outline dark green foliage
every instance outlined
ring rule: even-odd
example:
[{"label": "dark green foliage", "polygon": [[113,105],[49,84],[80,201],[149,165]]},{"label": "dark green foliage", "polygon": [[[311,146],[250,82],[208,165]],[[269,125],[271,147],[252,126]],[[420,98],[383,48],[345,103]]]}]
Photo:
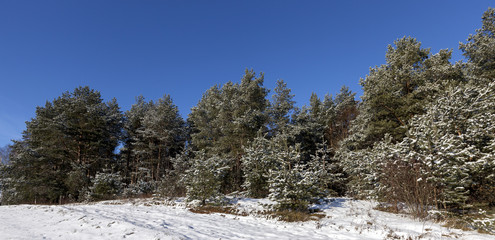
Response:
[{"label": "dark green foliage", "polygon": [[243,186],[246,190],[249,196],[258,198],[267,197],[269,193],[269,179],[270,171],[277,168],[278,164],[275,154],[276,152],[276,147],[273,141],[270,141],[261,135],[255,138],[251,144],[245,148],[245,153],[242,158],[242,165],[244,173],[244,178],[245,180]]},{"label": "dark green foliage", "polygon": [[[64,183],[67,186],[68,196],[70,200],[76,200],[78,199],[73,199],[77,196],[84,196],[88,190],[88,188],[87,183],[90,182],[90,178],[86,174],[84,169],[80,165],[74,164],[72,170],[68,173]],[[85,187],[80,187],[83,186]]]},{"label": "dark green foliage", "polygon": [[181,196],[186,196],[186,188],[183,183],[183,176],[191,166],[194,155],[186,149],[184,152],[171,159],[172,165],[172,169],[167,170],[165,176],[160,183],[158,187],[159,194],[170,197]]},{"label": "dark green foliage", "polygon": [[[350,91],[348,87],[343,86],[335,98],[326,94],[322,102],[314,92],[310,99],[310,115],[313,120],[321,129],[324,139],[328,145],[330,151],[335,152],[338,148],[340,142],[348,136],[351,125],[351,121],[355,119],[358,114],[357,108],[359,103],[355,99],[355,94]],[[321,138],[316,142],[321,142]]]},{"label": "dark green foliage", "polygon": [[474,206],[494,206],[494,201],[495,167],[493,161],[494,148],[495,144],[493,127],[494,117],[493,52],[494,10],[490,8],[483,16],[483,27],[468,38],[469,42],[460,46],[468,60],[468,64],[458,63],[454,65],[449,63],[451,51],[441,50],[438,54],[430,55],[428,50],[421,49],[419,43],[414,39],[406,38],[396,41],[396,48],[389,47],[387,54],[387,64],[373,69],[362,83],[364,91],[363,102],[360,106],[360,114],[354,123],[352,133],[344,142],[337,155],[349,175],[348,194],[363,197],[378,197],[382,201],[394,203],[406,203],[416,216],[425,217],[432,206],[462,213]]},{"label": "dark green foliage", "polygon": [[204,150],[207,156],[216,156],[229,160],[230,171],[225,176],[223,187],[224,191],[230,191],[239,190],[242,183],[242,179],[241,158],[243,154],[243,147],[256,137],[257,130],[265,128],[268,119],[266,111],[269,102],[265,99],[268,92],[263,86],[264,77],[262,73],[257,79],[253,70],[246,70],[240,84],[229,82],[221,87],[215,86],[209,89],[203,96],[199,103],[191,109],[188,121],[191,126],[191,145],[194,150]]},{"label": "dark green foliage", "polygon": [[11,151],[12,146],[11,145],[7,145],[3,147],[0,147],[0,165],[3,165],[8,164],[9,160],[9,156]]},{"label": "dark green foliage", "polygon": [[81,199],[81,190],[89,187],[92,179],[99,170],[115,161],[114,151],[121,136],[122,122],[122,115],[115,100],[105,103],[101,98],[100,93],[87,87],[78,87],[71,93],[67,92],[52,102],[47,102],[45,106],[37,108],[35,118],[26,123],[26,129],[23,134],[22,141],[15,142],[12,151],[10,164],[5,172],[7,179],[2,186],[7,192],[14,191],[16,196],[12,198],[8,195],[1,198],[8,202],[57,202],[63,199]]},{"label": "dark green foliage", "polygon": [[107,171],[102,172],[98,172],[95,176],[91,181],[92,185],[89,189],[89,196],[87,196],[88,200],[103,200],[112,199],[121,194],[123,187],[122,179],[119,173],[110,173]]},{"label": "dark green foliage", "polygon": [[185,123],[179,113],[177,106],[173,104],[171,97],[166,95],[155,103],[153,101],[145,102],[142,96],[138,97],[136,102],[126,114],[125,130],[126,134],[125,146],[122,150],[122,156],[125,161],[125,172],[129,183],[134,184],[140,181],[150,182],[151,181],[160,181],[165,173],[173,168],[171,159],[183,151],[185,145],[186,135],[186,128]]},{"label": "dark green foliage", "polygon": [[448,210],[461,212],[475,205],[494,205],[493,188],[495,172],[492,159],[495,150],[493,125],[494,119],[493,79],[494,69],[494,42],[495,10],[490,8],[483,16],[483,27],[474,35],[469,36],[468,43],[459,45],[468,59],[468,64],[459,63],[452,65],[449,61],[452,51],[442,50],[437,54],[431,55],[428,49],[422,49],[419,42],[411,38],[403,38],[396,41],[394,47],[389,46],[386,56],[387,64],[371,69],[369,75],[361,82],[364,91],[363,100],[359,108],[360,114],[354,122],[351,135],[345,139],[337,155],[349,175],[348,194],[359,197],[378,197],[382,201],[394,203],[406,203],[416,216],[425,217],[432,205]]},{"label": "dark green foliage", "polygon": [[289,210],[307,212],[310,203],[313,203],[326,196],[328,192],[324,183],[331,180],[324,177],[326,170],[324,165],[317,159],[308,163],[303,163],[297,150],[298,146],[294,147],[287,147],[287,142],[283,139],[274,139],[275,146],[274,151],[270,157],[273,158],[274,164],[269,170],[268,180],[269,186],[269,197],[278,203],[274,206],[278,210]]},{"label": "dark green foliage", "polygon": [[315,152],[311,155],[311,159],[308,163],[308,167],[315,175],[316,181],[315,186],[317,191],[314,195],[322,194],[326,196],[330,195],[335,196],[343,196],[346,192],[346,188],[347,176],[343,169],[342,165],[337,158],[333,157],[333,152],[328,146],[325,141],[324,143],[317,144],[317,148]]},{"label": "dark green foliage", "polygon": [[309,161],[310,157],[316,150],[317,144],[323,141],[324,131],[325,126],[317,121],[317,119],[313,118],[311,114],[311,109],[304,107],[301,109],[296,109],[292,117],[293,122],[285,132],[278,137],[284,138],[289,146],[298,146],[300,152],[301,161],[305,162]]},{"label": "dark green foliage", "polygon": [[295,101],[293,100],[294,96],[291,92],[291,89],[287,88],[287,84],[282,80],[277,80],[277,85],[274,91],[276,93],[272,97],[272,101],[270,104],[268,114],[269,112],[270,120],[269,124],[271,136],[275,136],[279,133],[287,129],[290,122],[290,115],[295,109],[294,105]]},{"label": "dark green foliage", "polygon": [[193,160],[190,168],[186,172],[182,181],[185,185],[187,190],[187,196],[188,200],[199,200],[203,206],[208,202],[211,203],[215,203],[221,201],[222,194],[220,191],[222,183],[222,180],[229,169],[229,165],[228,161],[217,156],[209,157],[203,152],[198,152]]},{"label": "dark green foliage", "polygon": [[420,42],[410,37],[405,37],[395,41],[393,46],[389,45],[386,55],[387,64],[370,69],[370,74],[360,81],[364,91],[360,108],[360,118],[354,128],[355,135],[354,146],[360,149],[372,146],[375,141],[379,141],[388,133],[394,141],[400,141],[405,135],[407,122],[414,116],[425,112],[425,104],[433,99],[435,92],[433,86],[440,84],[445,81],[451,80],[460,81],[462,76],[460,69],[451,65],[449,61],[452,51],[442,50],[437,54],[432,55],[429,49],[422,48]]},{"label": "dark green foliage", "polygon": [[467,43],[461,43],[460,48],[468,59],[468,70],[471,77],[480,78],[476,81],[492,81],[495,77],[495,9],[490,8],[482,15],[482,28],[476,30],[476,34],[469,36]]},{"label": "dark green foliage", "polygon": [[208,155],[216,154],[221,155],[227,155],[233,158],[240,156],[242,152],[242,146],[255,137],[257,132],[260,128],[264,127],[267,122],[267,117],[265,113],[268,103],[265,98],[268,92],[263,86],[264,77],[262,73],[257,79],[254,72],[247,70],[240,84],[229,82],[221,87],[215,86],[209,89],[203,96],[198,105],[192,108],[188,119],[192,128],[191,140],[194,147],[198,149],[204,149]]}]

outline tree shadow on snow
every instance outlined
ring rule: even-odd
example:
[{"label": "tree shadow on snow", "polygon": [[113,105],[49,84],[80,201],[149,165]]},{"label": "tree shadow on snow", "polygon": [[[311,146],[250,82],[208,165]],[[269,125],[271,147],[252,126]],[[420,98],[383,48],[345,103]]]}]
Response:
[{"label": "tree shadow on snow", "polygon": [[344,204],[345,202],[350,200],[351,199],[341,198],[333,198],[329,199],[323,199],[317,204],[313,204],[310,208],[310,209],[314,209],[325,210],[333,208],[340,208],[344,207]]}]

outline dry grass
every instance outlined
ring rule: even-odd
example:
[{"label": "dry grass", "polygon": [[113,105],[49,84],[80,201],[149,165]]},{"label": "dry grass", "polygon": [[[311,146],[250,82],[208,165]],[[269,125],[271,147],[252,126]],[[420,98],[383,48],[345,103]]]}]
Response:
[{"label": "dry grass", "polygon": [[[323,213],[319,212],[313,213],[309,212],[293,211],[286,210],[280,211],[258,211],[253,214],[260,216],[264,216],[267,218],[271,218],[287,222],[294,222],[317,221],[327,216]],[[188,211],[199,214],[213,214],[211,213],[229,214],[239,216],[248,216],[249,214],[245,212],[242,212],[235,208],[227,206],[222,206],[207,205],[191,208]]]},{"label": "dry grass", "polygon": [[395,206],[392,204],[385,203],[381,203],[372,209],[374,209],[380,211],[393,213],[397,214],[398,213],[402,210],[399,206]]},{"label": "dry grass", "polygon": [[436,219],[439,222],[443,222],[444,227],[460,229],[466,231],[470,231],[475,230],[479,232],[479,233],[495,235],[495,220],[494,215],[490,215],[477,213],[471,213],[462,215],[450,213],[445,213]]},{"label": "dry grass", "polygon": [[451,228],[460,229],[464,231],[468,231],[473,230],[473,229],[470,223],[462,219],[456,218],[448,218],[443,225],[445,227]]},{"label": "dry grass", "polygon": [[247,216],[248,214],[244,212],[241,212],[237,209],[230,207],[220,206],[204,205],[206,206],[202,206],[191,208],[188,210],[194,213],[203,214],[210,214],[215,213],[228,214],[240,216]]},{"label": "dry grass", "polygon": [[285,211],[278,211],[271,213],[272,217],[273,217],[279,220],[287,222],[298,222],[313,221],[317,221],[327,216],[323,213],[311,213],[307,212],[295,211],[283,210]]}]

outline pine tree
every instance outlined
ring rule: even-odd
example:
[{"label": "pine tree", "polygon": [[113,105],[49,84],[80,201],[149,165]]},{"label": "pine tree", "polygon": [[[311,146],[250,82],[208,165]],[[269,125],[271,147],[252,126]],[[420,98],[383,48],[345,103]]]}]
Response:
[{"label": "pine tree", "polygon": [[226,192],[240,190],[243,181],[242,177],[241,158],[244,153],[243,147],[256,137],[258,130],[265,127],[268,119],[266,111],[268,104],[267,100],[265,99],[268,92],[263,86],[264,77],[262,73],[257,78],[253,70],[246,70],[240,84],[235,84],[231,82],[226,83],[222,87],[216,86],[209,89],[203,96],[198,105],[192,108],[188,118],[191,128],[191,141],[192,149],[197,150],[204,150],[208,156],[216,156],[229,160],[230,171],[225,176],[222,189]]},{"label": "pine tree", "polygon": [[151,172],[151,176],[154,181],[160,180],[166,169],[172,169],[170,158],[174,157],[183,150],[185,139],[185,123],[179,113],[177,106],[174,105],[169,95],[165,95],[164,97],[159,99],[146,113],[142,120],[143,127],[137,130],[137,136],[143,143],[147,145],[146,154],[149,158],[145,160]]},{"label": "pine tree", "polygon": [[217,156],[208,157],[204,151],[195,153],[196,157],[192,161],[191,167],[187,170],[182,181],[185,183],[187,192],[186,196],[189,201],[199,200],[203,206],[208,202],[211,203],[216,203],[220,201],[222,196],[221,189],[222,181],[229,168],[228,161]]},{"label": "pine tree", "polygon": [[275,89],[275,93],[272,97],[272,101],[269,108],[270,125],[271,136],[275,136],[279,133],[287,129],[288,125],[290,122],[290,114],[294,111],[294,107],[295,101],[293,100],[294,96],[291,92],[291,89],[287,88],[287,84],[282,80],[277,80],[277,85]]},{"label": "pine tree", "polygon": [[386,201],[410,203],[411,208],[422,206],[414,211],[423,216],[431,204],[447,209],[454,210],[470,208],[473,203],[482,203],[493,204],[495,164],[492,160],[494,155],[493,148],[494,129],[495,83],[482,87],[473,82],[464,85],[452,86],[443,93],[439,95],[435,101],[427,106],[427,111],[423,114],[416,116],[410,120],[406,137],[400,142],[394,144],[389,137],[375,144],[373,148],[354,151],[342,151],[338,153],[346,156],[342,157],[345,169],[351,177],[349,187],[350,193],[361,194],[371,196],[384,197]]},{"label": "pine tree", "polygon": [[262,198],[267,196],[269,192],[269,183],[268,183],[270,171],[278,167],[275,157],[275,150],[272,142],[264,137],[260,135],[254,139],[252,143],[245,149],[245,153],[241,160],[244,173],[244,178],[245,180],[243,185],[250,197]]},{"label": "pine tree", "polygon": [[302,108],[296,108],[292,117],[292,123],[288,129],[282,134],[280,134],[280,139],[287,139],[288,145],[293,147],[298,146],[300,157],[302,162],[307,163],[311,159],[311,155],[315,152],[319,143],[323,141],[324,131],[325,126],[320,122],[316,119],[312,117],[312,109],[303,106]]},{"label": "pine tree", "polygon": [[473,77],[484,79],[483,81],[492,81],[495,77],[495,8],[490,8],[482,15],[482,28],[476,30],[476,34],[468,36],[467,43],[461,43],[459,48],[463,51],[464,56],[468,58],[469,75]]},{"label": "pine tree", "polygon": [[11,151],[11,145],[7,145],[3,147],[0,147],[0,165],[3,165],[8,164],[9,160],[9,156]]},{"label": "pine tree", "polygon": [[275,209],[280,210],[307,211],[310,203],[318,202],[322,198],[328,196],[330,189],[328,187],[339,181],[339,174],[332,172],[335,168],[327,161],[325,151],[317,151],[322,154],[315,155],[311,161],[307,163],[302,162],[296,146],[287,146],[287,141],[282,138],[272,140],[276,144],[271,157],[274,161],[273,168],[269,169],[268,181],[269,185],[269,198],[277,202]]},{"label": "pine tree", "polygon": [[[11,164],[8,171],[11,178],[10,184],[5,187],[15,192],[18,196],[15,201],[22,202],[56,202],[66,198],[80,199],[84,190],[91,185],[91,180],[100,168],[116,163],[114,151],[121,137],[122,115],[115,99],[107,103],[103,102],[100,93],[87,87],[78,87],[71,93],[67,92],[51,102],[47,102],[45,106],[36,108],[36,117],[26,123],[26,129],[23,133],[22,141],[14,142]],[[80,175],[78,181],[73,180]]]},{"label": "pine tree", "polygon": [[345,187],[347,178],[341,165],[341,164],[337,159],[332,157],[333,153],[328,146],[326,142],[318,143],[316,152],[312,155],[307,167],[309,171],[313,173],[316,179],[315,186],[316,192],[313,194],[316,196],[320,195],[324,197],[330,195],[337,196],[341,196],[345,194],[346,187]]},{"label": "pine tree", "polygon": [[380,175],[381,171],[385,166],[386,160],[390,158],[392,154],[391,150],[393,145],[392,142],[392,138],[386,134],[383,140],[375,143],[372,148],[348,151],[348,149],[340,149],[336,157],[341,161],[344,171],[349,176],[347,189],[347,193],[352,196],[360,198],[377,198],[380,194],[380,190],[382,187],[380,184]]},{"label": "pine tree", "polygon": [[324,106],[335,106],[334,108],[330,107],[326,107],[327,111],[334,111],[335,113],[331,115],[327,113],[326,115],[334,116],[328,118],[332,121],[327,122],[327,132],[328,136],[326,138],[329,145],[334,151],[337,149],[341,141],[349,135],[349,131],[351,127],[351,122],[357,117],[358,113],[357,106],[358,108],[358,103],[355,99],[355,93],[349,90],[349,87],[343,86],[332,102],[327,96],[324,102]]},{"label": "pine tree", "polygon": [[191,152],[186,148],[182,153],[177,155],[170,160],[172,164],[172,169],[167,169],[165,176],[162,180],[159,186],[159,193],[165,196],[172,197],[185,196],[187,191],[182,181],[184,179],[187,172],[191,167],[193,157]]},{"label": "pine tree", "polygon": [[87,200],[101,200],[112,199],[121,194],[124,187],[120,173],[117,172],[115,173],[110,172],[108,169],[103,169],[102,171],[97,173],[91,181],[92,183],[89,189],[88,195],[86,196]]},{"label": "pine tree", "polygon": [[131,106],[131,109],[125,112],[124,131],[124,145],[121,150],[120,153],[121,158],[125,161],[125,166],[123,170],[125,174],[126,182],[131,185],[133,185],[140,181],[144,181],[148,182],[151,181],[151,171],[148,169],[144,169],[141,163],[144,161],[140,157],[146,148],[146,146],[139,137],[138,130],[144,128],[143,124],[143,120],[146,114],[153,105],[153,101],[146,102],[144,96],[138,96],[136,99],[136,103]]},{"label": "pine tree", "polygon": [[[410,135],[418,139],[422,147],[419,151],[428,153],[429,165],[433,175],[432,179],[441,191],[441,200],[444,207],[463,208],[470,207],[469,203],[482,200],[493,203],[494,199],[485,195],[493,192],[493,181],[491,176],[495,173],[493,161],[488,161],[487,156],[493,156],[490,146],[493,139],[495,130],[492,125],[495,120],[494,116],[495,96],[494,91],[495,84],[491,83],[487,86],[480,87],[477,83],[451,88],[430,107],[425,115],[419,117],[410,123],[413,127],[410,131]],[[424,131],[428,133],[425,137]]]},{"label": "pine tree", "polygon": [[304,171],[303,165],[300,164],[300,156],[294,147],[290,147],[284,146],[285,142],[282,140],[273,155],[274,159],[276,162],[276,168],[269,170],[269,198],[277,202],[276,208],[279,210],[289,210],[306,211],[311,198],[307,187],[312,187],[306,182],[307,176]]},{"label": "pine tree", "polygon": [[380,141],[387,133],[391,136],[393,141],[401,141],[405,135],[407,122],[414,116],[425,112],[424,107],[427,101],[431,100],[431,90],[423,88],[429,85],[441,83],[449,80],[462,81],[462,74],[459,68],[451,65],[449,61],[452,51],[442,50],[433,56],[428,49],[421,48],[421,43],[412,37],[405,37],[394,41],[395,48],[389,44],[386,56],[386,64],[370,69],[370,74],[364,79],[360,79],[364,92],[359,110],[360,114],[354,125],[353,134],[354,143],[348,142],[359,149],[371,147],[375,141]]},{"label": "pine tree", "polygon": [[137,102],[126,114],[127,119],[126,124],[127,139],[123,154],[126,159],[126,167],[127,171],[130,176],[130,184],[134,185],[140,181],[143,186],[143,182],[152,183],[160,181],[166,171],[173,168],[171,160],[173,158],[183,150],[185,144],[186,136],[185,122],[180,115],[176,106],[169,95],[165,95],[156,102],[145,102],[143,97],[138,97]]},{"label": "pine tree", "polygon": [[12,146],[11,159],[10,164],[1,166],[1,192],[2,190],[1,202],[3,204],[36,203],[43,202],[47,196],[56,198],[61,194],[61,190],[55,189],[56,185],[54,185],[50,178],[54,176],[45,176],[46,173],[51,174],[53,169],[45,169],[41,168],[36,171],[34,170],[41,165],[34,153],[24,141],[14,141]]}]

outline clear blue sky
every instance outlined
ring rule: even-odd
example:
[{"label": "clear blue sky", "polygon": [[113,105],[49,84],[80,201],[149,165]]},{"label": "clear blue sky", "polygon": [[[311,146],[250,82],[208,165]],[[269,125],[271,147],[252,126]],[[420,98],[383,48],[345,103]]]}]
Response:
[{"label": "clear blue sky", "polygon": [[473,1],[433,0],[423,1],[269,1],[236,0],[220,1],[187,1],[69,0],[51,1],[0,0],[0,146],[8,144],[10,139],[18,139],[25,128],[25,122],[34,116],[35,108],[79,86],[87,85],[101,92],[106,101],[116,97],[122,110],[128,110],[140,94],[153,101],[169,93],[185,118],[209,87],[229,81],[239,81],[246,67],[265,74],[265,86],[272,90],[277,79],[284,79],[295,95],[299,106],[306,104],[312,91],[320,95],[337,93],[342,85],[347,85],[360,96],[359,78],[366,76],[370,67],[384,63],[386,46],[402,36],[415,37],[434,52],[444,48],[454,49],[454,60],[463,59],[457,45],[481,26],[481,15],[489,7],[495,7],[493,1],[479,0]]}]

